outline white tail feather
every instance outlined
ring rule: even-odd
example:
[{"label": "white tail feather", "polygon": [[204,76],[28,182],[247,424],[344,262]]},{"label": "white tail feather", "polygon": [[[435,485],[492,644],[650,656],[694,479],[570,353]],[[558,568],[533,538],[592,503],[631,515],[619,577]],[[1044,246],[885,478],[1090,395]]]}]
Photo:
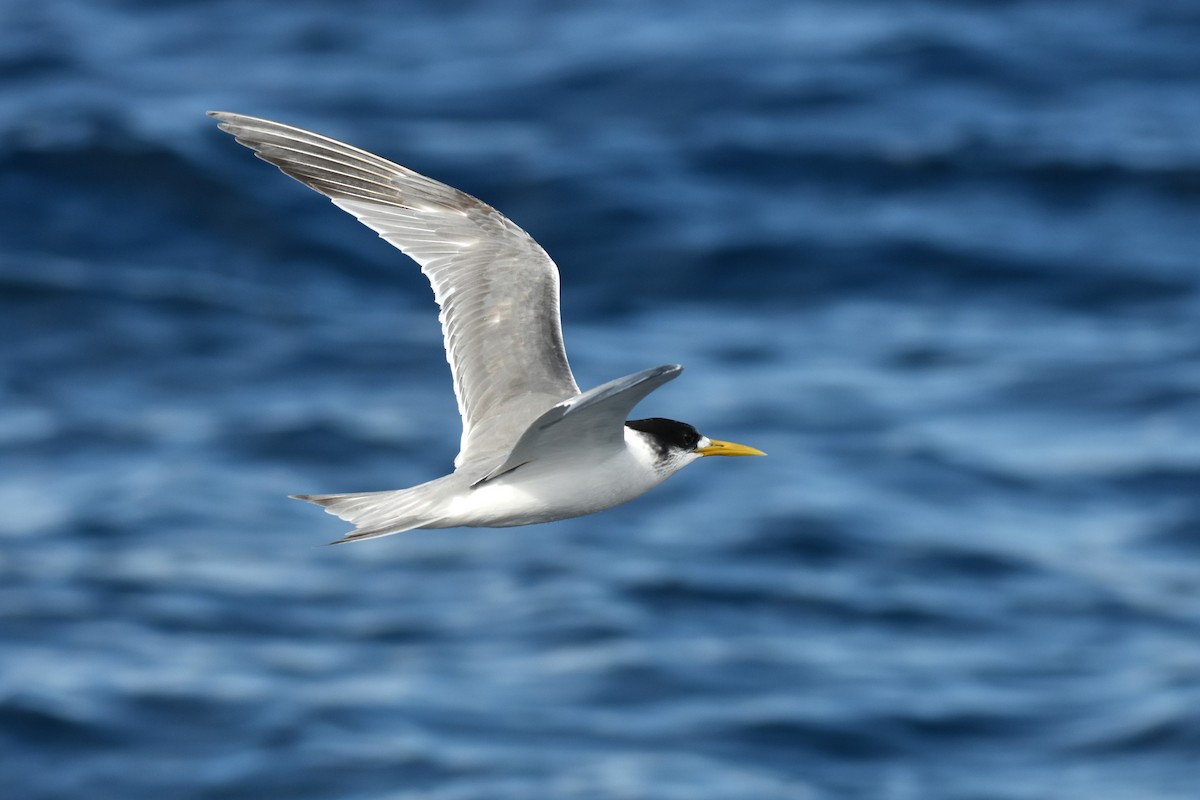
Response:
[{"label": "white tail feather", "polygon": [[375,538],[433,525],[441,520],[421,512],[427,505],[424,485],[408,489],[361,493],[315,495],[292,495],[293,498],[323,506],[327,512],[355,525],[356,529],[331,544]]}]

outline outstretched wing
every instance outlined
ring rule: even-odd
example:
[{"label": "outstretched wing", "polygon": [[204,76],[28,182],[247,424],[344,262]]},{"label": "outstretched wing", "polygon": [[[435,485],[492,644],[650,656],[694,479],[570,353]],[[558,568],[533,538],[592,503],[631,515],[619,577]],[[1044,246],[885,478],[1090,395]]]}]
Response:
[{"label": "outstretched wing", "polygon": [[624,425],[633,408],[649,393],[678,376],[682,370],[681,365],[666,365],[648,369],[611,381],[556,405],[538,417],[521,436],[506,460],[472,485],[490,480],[538,458],[565,451],[588,452],[602,452],[624,446]]},{"label": "outstretched wing", "polygon": [[456,467],[479,455],[509,450],[542,410],[579,393],[567,360],[560,327],[558,270],[547,254],[529,235],[490,206],[469,195],[365,151],[289,125],[234,113],[209,112],[224,130],[285,173],[326,196],[418,263],[433,287],[464,430]]}]

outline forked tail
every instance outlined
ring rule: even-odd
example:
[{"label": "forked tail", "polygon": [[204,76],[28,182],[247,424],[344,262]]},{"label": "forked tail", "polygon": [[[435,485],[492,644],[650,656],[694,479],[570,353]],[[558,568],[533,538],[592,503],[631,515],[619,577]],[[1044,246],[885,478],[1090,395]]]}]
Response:
[{"label": "forked tail", "polygon": [[355,525],[356,529],[329,544],[336,544],[385,536],[424,527],[434,526],[440,521],[438,517],[429,515],[429,492],[424,491],[429,483],[408,489],[359,493],[312,495],[291,495],[292,498],[307,501],[324,507],[327,512]]}]

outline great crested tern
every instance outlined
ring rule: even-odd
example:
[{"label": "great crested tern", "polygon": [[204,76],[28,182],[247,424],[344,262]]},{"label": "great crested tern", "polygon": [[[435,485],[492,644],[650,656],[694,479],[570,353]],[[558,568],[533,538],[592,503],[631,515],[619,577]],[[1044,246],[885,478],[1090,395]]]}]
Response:
[{"label": "great crested tern", "polygon": [[680,373],[681,365],[658,365],[580,393],[566,358],[559,314],[559,273],[553,261],[527,233],[490,206],[469,195],[365,151],[303,129],[256,117],[213,111],[220,127],[269,163],[328,198],[415,261],[432,284],[463,428],[453,473],[407,489],[344,494],[296,495],[357,526],[337,542],[368,539],[420,528],[503,527],[540,523],[599,512],[638,497],[700,457],[766,455],[753,447],[704,437],[690,424],[659,418],[626,421],[635,404]]}]

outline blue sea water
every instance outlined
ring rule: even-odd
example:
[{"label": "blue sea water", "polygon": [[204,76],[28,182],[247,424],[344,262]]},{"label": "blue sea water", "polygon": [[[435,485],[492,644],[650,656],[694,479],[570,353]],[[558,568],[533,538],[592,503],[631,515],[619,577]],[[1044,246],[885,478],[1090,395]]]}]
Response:
[{"label": "blue sea water", "polygon": [[[1190,2],[664,2],[315,2],[8,0],[0,5],[0,776],[4,798],[576,799],[1193,800],[1200,795],[1200,5]],[[460,435],[431,294],[415,266],[321,198],[253,158],[203,116],[210,107],[276,118],[345,139],[481,196],[535,235],[561,266],[567,347],[584,386],[660,363],[683,362],[688,370],[638,409],[768,450],[770,458],[702,461],[640,500],[601,515],[524,529],[428,531],[328,549],[346,527],[286,493],[401,488],[448,470]]]}]

